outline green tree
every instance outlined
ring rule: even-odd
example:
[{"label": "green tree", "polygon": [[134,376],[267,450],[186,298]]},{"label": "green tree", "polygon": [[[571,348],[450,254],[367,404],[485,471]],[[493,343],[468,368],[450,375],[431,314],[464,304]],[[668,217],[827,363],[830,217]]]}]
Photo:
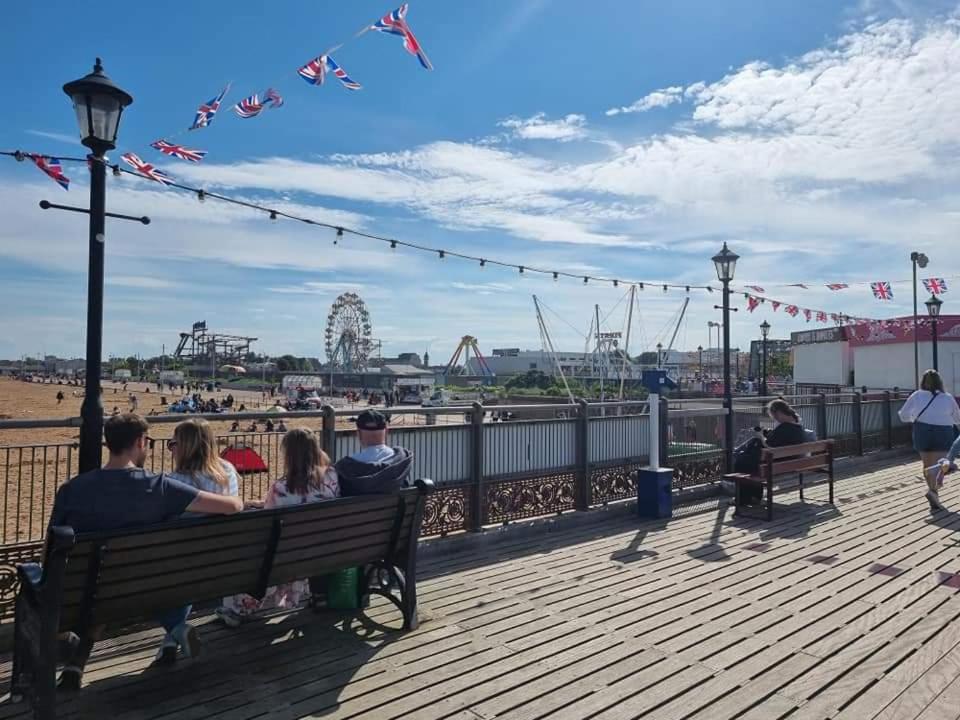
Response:
[{"label": "green tree", "polygon": [[291,355],[287,354],[276,359],[278,370],[284,372],[294,372],[299,370],[299,362],[297,358]]}]

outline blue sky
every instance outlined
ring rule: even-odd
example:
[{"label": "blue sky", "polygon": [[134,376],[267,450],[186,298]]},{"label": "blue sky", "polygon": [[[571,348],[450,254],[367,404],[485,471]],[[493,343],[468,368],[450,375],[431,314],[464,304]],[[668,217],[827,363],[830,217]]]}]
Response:
[{"label": "blue sky", "polygon": [[[88,71],[95,55],[102,55],[108,74],[134,96],[115,156],[130,149],[184,182],[379,234],[532,266],[641,280],[703,284],[715,280],[709,259],[725,239],[742,256],[737,283],[763,285],[770,295],[811,308],[880,318],[909,311],[909,285],[895,284],[895,302],[879,304],[864,284],[833,294],[822,283],[909,278],[909,250],[925,250],[938,277],[960,274],[956,255],[960,94],[960,17],[955,3],[911,0],[753,0],[577,3],[560,0],[413,1],[407,18],[436,67],[425,72],[395,37],[368,32],[333,55],[364,90],[309,86],[296,76],[296,68],[392,8],[372,1],[297,3],[292,2],[166,3],[162,21],[147,4],[99,2],[94,25],[82,5],[62,0],[8,7],[5,18],[16,28],[0,49],[11,87],[0,134],[0,148],[80,155],[73,115],[60,86]],[[109,179],[109,209],[152,216],[150,227],[116,222],[109,225],[104,352],[155,354],[197,319],[218,330],[256,335],[260,351],[322,356],[327,308],[339,292],[355,289],[365,298],[385,353],[429,350],[435,360],[446,359],[464,333],[479,336],[482,348],[540,345],[531,294],[543,299],[555,345],[581,349],[595,303],[612,331],[623,328],[623,288],[535,278],[350,239],[333,246],[332,234],[195,198],[136,179]],[[0,356],[83,353],[86,229],[83,217],[36,209],[39,199],[86,204],[84,168],[66,166],[74,183],[66,194],[28,163],[0,162],[0,193],[6,217],[0,232]],[[212,126],[177,138],[210,154],[199,166],[160,156],[148,144],[186,129],[197,105],[215,95],[227,80],[234,84],[228,102],[273,85],[286,98],[284,107],[244,121],[223,110]],[[648,349],[667,333],[684,293],[643,292],[631,349]],[[683,349],[707,343],[707,320],[717,320],[716,295],[694,293],[676,344]],[[779,337],[808,325],[765,308],[733,318],[733,340],[746,345],[766,317]],[[55,56],[35,41],[38,36],[57,38]],[[775,287],[792,281],[822,284],[808,290]]]}]

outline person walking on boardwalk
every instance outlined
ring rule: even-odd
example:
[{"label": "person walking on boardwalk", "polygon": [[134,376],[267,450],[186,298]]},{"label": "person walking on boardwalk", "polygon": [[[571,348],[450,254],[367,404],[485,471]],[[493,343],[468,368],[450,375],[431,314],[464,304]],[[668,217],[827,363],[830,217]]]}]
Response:
[{"label": "person walking on boardwalk", "polygon": [[921,457],[922,475],[928,486],[926,496],[932,512],[946,509],[939,498],[937,474],[928,472],[928,468],[935,466],[949,451],[955,439],[955,426],[960,425],[960,409],[955,398],[945,390],[942,378],[936,370],[927,370],[922,377],[920,388],[910,395],[899,412],[900,421],[913,424],[913,446]]}]

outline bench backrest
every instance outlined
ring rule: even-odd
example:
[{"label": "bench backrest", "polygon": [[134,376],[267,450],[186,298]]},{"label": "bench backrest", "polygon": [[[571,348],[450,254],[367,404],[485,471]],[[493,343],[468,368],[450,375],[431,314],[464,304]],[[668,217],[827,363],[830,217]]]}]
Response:
[{"label": "bench backrest", "polygon": [[833,452],[833,440],[823,440],[814,442],[771,448],[764,448],[758,473],[764,476],[776,476],[791,473],[826,469],[832,466]]},{"label": "bench backrest", "polygon": [[227,517],[202,517],[120,532],[77,535],[73,547],[68,549],[62,585],[60,625],[62,631],[100,624],[147,618],[174,607],[240,593],[262,596],[268,586],[385,560],[394,563],[416,547],[425,498],[432,488],[431,481],[417,481],[417,487],[404,489],[399,494],[352,497],[276,509],[250,511]]}]

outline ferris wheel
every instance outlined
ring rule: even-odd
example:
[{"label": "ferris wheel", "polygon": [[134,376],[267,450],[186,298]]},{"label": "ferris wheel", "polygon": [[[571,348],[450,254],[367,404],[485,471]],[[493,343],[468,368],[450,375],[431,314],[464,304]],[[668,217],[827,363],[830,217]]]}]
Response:
[{"label": "ferris wheel", "polygon": [[332,305],[328,315],[325,333],[325,348],[328,361],[332,368],[351,371],[365,367],[374,344],[371,335],[370,315],[362,298],[357,293],[347,292],[338,296]]}]

